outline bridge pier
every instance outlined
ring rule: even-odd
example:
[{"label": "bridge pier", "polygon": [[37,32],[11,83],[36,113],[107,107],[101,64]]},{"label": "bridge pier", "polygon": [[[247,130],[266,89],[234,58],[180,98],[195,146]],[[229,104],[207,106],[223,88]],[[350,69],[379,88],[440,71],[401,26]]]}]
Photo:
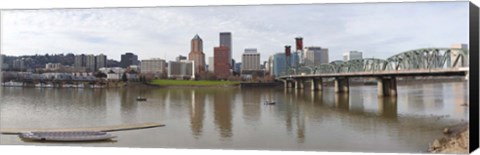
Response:
[{"label": "bridge pier", "polygon": [[315,78],[310,80],[311,82],[311,90],[313,91],[317,91],[317,90],[321,91],[323,90],[322,85],[322,80],[321,78],[317,79],[316,80]]},{"label": "bridge pier", "polygon": [[335,88],[335,92],[338,93],[348,93],[349,91],[349,82],[348,78],[344,77],[336,77],[334,80]]},{"label": "bridge pier", "polygon": [[396,78],[394,77],[381,77],[377,78],[377,92],[378,96],[397,96],[397,89]]},{"label": "bridge pier", "polygon": [[303,80],[299,79],[296,79],[295,82],[295,88],[298,89],[303,89],[304,88],[304,84]]},{"label": "bridge pier", "polygon": [[294,81],[286,80],[283,81],[284,85],[284,89],[285,88],[289,89],[287,88],[292,88],[296,85],[294,85]]}]

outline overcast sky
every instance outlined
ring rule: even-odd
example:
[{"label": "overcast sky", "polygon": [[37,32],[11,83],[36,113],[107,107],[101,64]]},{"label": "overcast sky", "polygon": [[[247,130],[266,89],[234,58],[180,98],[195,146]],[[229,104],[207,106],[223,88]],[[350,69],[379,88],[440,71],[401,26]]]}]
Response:
[{"label": "overcast sky", "polygon": [[448,47],[456,43],[468,43],[468,2],[425,2],[423,3],[385,3],[351,4],[285,5],[239,6],[182,7],[133,8],[83,9],[27,10],[10,10],[1,12],[1,53],[8,55],[19,55],[71,53],[97,54],[102,53],[107,55],[109,59],[119,60],[122,53],[132,52],[138,55],[139,59],[158,58],[165,58],[172,61],[177,55],[187,55],[190,51],[190,41],[197,33],[203,40],[206,59],[213,55],[213,48],[219,44],[219,32],[232,32],[233,56],[237,61],[241,61],[241,55],[245,48],[257,48],[263,62],[272,54],[284,51],[284,45],[290,45],[295,48],[294,38],[300,36],[304,38],[304,46],[317,46],[329,48],[330,61],[341,59],[343,53],[352,50],[364,51],[364,57],[386,58],[400,52],[418,48],[433,47]]}]

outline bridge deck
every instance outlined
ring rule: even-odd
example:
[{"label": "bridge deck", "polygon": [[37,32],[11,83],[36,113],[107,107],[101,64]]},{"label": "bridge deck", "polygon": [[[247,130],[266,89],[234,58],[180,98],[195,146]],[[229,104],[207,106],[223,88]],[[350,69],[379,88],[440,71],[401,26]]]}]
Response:
[{"label": "bridge deck", "polygon": [[295,78],[312,78],[319,77],[317,78],[323,77],[327,78],[336,77],[370,77],[391,76],[463,76],[467,75],[467,71],[463,70],[453,69],[446,69],[442,70],[420,70],[398,71],[379,71],[361,72],[357,72],[337,73],[317,74],[295,75],[283,76],[279,77],[280,79]]},{"label": "bridge deck", "polygon": [[143,129],[150,128],[166,126],[164,124],[154,123],[142,123],[140,124],[129,124],[117,125],[98,127],[77,128],[55,128],[55,129],[37,128],[24,129],[16,128],[10,128],[0,129],[2,135],[3,134],[18,134],[22,132],[37,131],[99,131],[106,132],[121,131],[128,130]]}]

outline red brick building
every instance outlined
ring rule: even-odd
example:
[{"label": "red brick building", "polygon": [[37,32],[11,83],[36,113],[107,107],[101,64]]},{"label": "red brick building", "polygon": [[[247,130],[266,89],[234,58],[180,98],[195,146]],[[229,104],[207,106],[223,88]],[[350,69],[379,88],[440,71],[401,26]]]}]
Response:
[{"label": "red brick building", "polygon": [[229,48],[225,46],[221,46],[219,47],[215,47],[214,50],[214,73],[217,77],[218,78],[224,79],[228,78],[231,74],[230,69],[231,68],[229,60]]}]

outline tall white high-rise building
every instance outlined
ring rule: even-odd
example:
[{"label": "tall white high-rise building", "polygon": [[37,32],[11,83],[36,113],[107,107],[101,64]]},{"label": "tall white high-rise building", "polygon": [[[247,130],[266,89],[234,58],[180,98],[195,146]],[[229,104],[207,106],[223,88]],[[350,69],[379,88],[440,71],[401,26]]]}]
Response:
[{"label": "tall white high-rise building", "polygon": [[358,51],[348,51],[350,52],[345,52],[343,55],[343,60],[346,61],[358,59],[363,59],[363,53]]},{"label": "tall white high-rise building", "polygon": [[257,49],[255,48],[247,48],[243,54],[242,57],[242,61],[241,72],[248,70],[248,71],[257,70],[261,70],[260,59],[260,53],[257,53]]},{"label": "tall white high-rise building", "polygon": [[324,48],[312,46],[313,47],[305,47],[303,51],[304,52],[303,57],[303,63],[307,66],[314,66],[326,63],[328,63],[329,59],[328,58],[328,49],[326,48]]}]

